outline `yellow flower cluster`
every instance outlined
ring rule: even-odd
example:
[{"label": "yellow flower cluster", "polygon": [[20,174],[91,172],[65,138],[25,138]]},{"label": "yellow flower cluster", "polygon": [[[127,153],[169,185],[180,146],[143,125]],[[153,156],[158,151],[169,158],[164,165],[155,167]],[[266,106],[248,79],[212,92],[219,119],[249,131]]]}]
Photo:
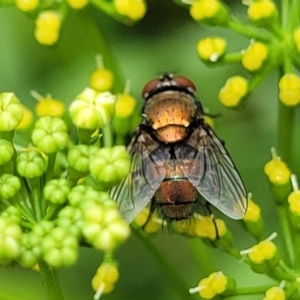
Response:
[{"label": "yellow flower cluster", "polygon": [[88,3],[88,0],[67,0],[67,3],[70,4],[68,5],[74,9],[80,9],[84,8]]}]

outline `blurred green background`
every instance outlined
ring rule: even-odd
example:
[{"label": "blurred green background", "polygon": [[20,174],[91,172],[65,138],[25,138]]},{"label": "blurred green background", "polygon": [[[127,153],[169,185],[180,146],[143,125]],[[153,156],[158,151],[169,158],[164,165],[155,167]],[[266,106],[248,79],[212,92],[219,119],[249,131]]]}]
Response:
[{"label": "blurred green background", "polygon": [[[204,28],[192,21],[186,9],[166,0],[153,0],[147,2],[149,7],[146,17],[133,27],[118,23],[92,7],[83,11],[71,12],[63,26],[59,42],[56,46],[48,48],[38,44],[33,36],[34,20],[27,17],[14,7],[0,8],[0,91],[14,91],[17,95],[28,107],[33,108],[35,103],[29,93],[32,88],[42,94],[51,93],[54,98],[60,99],[68,103],[88,84],[89,76],[95,67],[95,54],[99,52],[98,43],[90,34],[92,26],[96,25],[110,51],[123,78],[130,80],[133,94],[139,99],[144,84],[164,71],[173,71],[191,78],[196,83],[198,97],[206,108],[212,113],[221,113],[222,117],[215,119],[215,132],[224,140],[245,182],[248,191],[253,193],[255,201],[262,206],[266,225],[265,234],[266,238],[272,231],[280,231],[274,207],[268,189],[268,185],[263,172],[263,166],[270,158],[270,147],[276,145],[277,74],[274,72],[249,98],[245,107],[236,111],[226,109],[218,102],[217,93],[228,77],[237,74],[247,75],[239,64],[217,68],[208,68],[197,58],[196,45],[199,39],[208,35],[222,35],[228,39],[229,51],[237,51],[246,47],[250,41],[230,32],[215,28]],[[116,256],[120,263],[120,279],[114,292],[102,299],[142,299],[146,300],[183,299],[176,291],[164,270],[145,246],[134,235],[118,249]],[[186,283],[187,287],[194,287],[203,276],[207,275],[204,266],[198,261],[190,246],[196,242],[167,232],[161,232],[149,238],[166,257]],[[78,263],[71,268],[58,271],[66,299],[79,300],[92,299],[93,295],[90,285],[90,281],[102,258],[102,254],[94,250],[83,249]],[[25,300],[45,299],[44,290],[38,273],[16,267],[9,269],[0,266],[0,300],[20,299]],[[235,278],[239,287],[269,283],[269,279],[262,275],[256,275],[244,264],[215,249],[207,248],[207,262],[214,271],[222,270],[227,274]],[[253,245],[254,241],[242,228],[241,224],[235,221],[228,220],[228,225],[233,232],[236,244],[239,249],[247,249]],[[239,5],[240,1],[230,1],[230,5],[237,15],[246,10]],[[262,295],[235,299],[262,299]],[[196,299],[200,297],[187,295],[185,299]]]}]

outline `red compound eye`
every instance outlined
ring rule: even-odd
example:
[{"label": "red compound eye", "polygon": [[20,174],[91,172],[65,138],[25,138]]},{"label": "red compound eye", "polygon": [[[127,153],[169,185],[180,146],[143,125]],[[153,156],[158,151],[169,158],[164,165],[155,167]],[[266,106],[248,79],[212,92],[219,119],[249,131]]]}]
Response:
[{"label": "red compound eye", "polygon": [[144,97],[148,95],[146,94],[150,94],[149,93],[157,88],[158,88],[159,85],[161,85],[161,81],[158,79],[154,79],[150,81],[144,86],[144,87],[142,91],[142,96]]},{"label": "red compound eye", "polygon": [[172,79],[176,84],[177,85],[181,87],[183,87],[189,89],[190,89],[195,92],[196,90],[196,88],[194,84],[191,80],[186,77],[182,76],[174,76]]}]

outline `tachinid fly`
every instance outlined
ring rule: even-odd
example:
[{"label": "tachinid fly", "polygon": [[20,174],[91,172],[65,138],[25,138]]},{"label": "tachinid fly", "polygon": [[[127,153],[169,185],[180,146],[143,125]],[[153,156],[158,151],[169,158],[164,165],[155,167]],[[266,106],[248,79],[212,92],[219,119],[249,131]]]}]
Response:
[{"label": "tachinid fly", "polygon": [[130,223],[139,212],[151,201],[151,208],[160,211],[163,217],[169,220],[178,220],[190,218],[199,206],[203,206],[203,199],[217,208],[231,219],[239,219],[244,216],[247,206],[246,192],[242,181],[230,157],[223,144],[205,121],[203,109],[201,104],[195,95],[196,87],[188,78],[165,73],[157,79],[153,79],[145,85],[142,94],[145,101],[142,114],[143,120],[135,132],[129,145],[128,150],[132,157],[130,173],[118,186],[112,189],[111,196],[118,202],[123,218]]}]

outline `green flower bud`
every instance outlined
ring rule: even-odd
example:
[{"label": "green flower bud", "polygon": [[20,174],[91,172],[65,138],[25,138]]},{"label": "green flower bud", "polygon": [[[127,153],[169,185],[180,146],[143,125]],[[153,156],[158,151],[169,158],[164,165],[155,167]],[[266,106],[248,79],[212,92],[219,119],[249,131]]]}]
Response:
[{"label": "green flower bud", "polygon": [[85,207],[83,214],[84,222],[82,231],[87,240],[95,247],[105,251],[114,249],[119,243],[125,240],[128,236],[130,232],[128,224],[122,219],[118,210],[114,208],[107,208],[95,203]]},{"label": "green flower bud", "polygon": [[71,189],[70,182],[66,179],[63,178],[59,179],[55,179],[48,181],[43,191],[45,199],[53,203],[60,204],[66,203],[68,195]]},{"label": "green flower bud", "polygon": [[19,178],[10,174],[4,174],[0,176],[0,197],[4,199],[8,199],[14,197],[21,187],[21,183]]},{"label": "green flower bud", "polygon": [[8,264],[18,256],[20,252],[20,242],[22,234],[22,230],[21,230],[20,226],[13,221],[6,217],[0,216],[0,264]]},{"label": "green flower bud", "polygon": [[32,233],[38,237],[42,238],[49,234],[54,227],[54,223],[50,221],[40,221],[40,222],[34,225],[32,229]]},{"label": "green flower bud", "polygon": [[108,194],[103,192],[97,191],[90,186],[80,185],[73,187],[68,196],[69,201],[72,206],[77,207],[81,207],[91,202],[97,202],[102,203],[107,200],[108,200],[112,201]]},{"label": "green flower bud", "polygon": [[17,170],[20,175],[26,178],[33,178],[41,176],[45,171],[46,170],[47,164],[45,159],[39,151],[33,150],[29,150],[23,152],[18,155],[16,163],[17,163]]},{"label": "green flower bud", "polygon": [[89,172],[89,160],[91,155],[96,152],[99,148],[95,146],[79,145],[78,145],[73,147],[73,148],[69,150],[67,157],[69,165],[74,169],[79,172],[85,173]]},{"label": "green flower bud", "polygon": [[21,219],[21,215],[20,211],[17,207],[10,205],[12,206],[7,207],[1,214],[1,216],[5,217],[9,219],[15,223],[19,223]]},{"label": "green flower bud", "polygon": [[17,262],[22,266],[26,268],[31,268],[37,263],[41,256],[42,252],[41,245],[41,241],[40,237],[30,232],[27,233],[23,233],[21,240],[21,244],[20,253],[19,257],[17,258]]},{"label": "green flower bud", "polygon": [[0,131],[11,131],[15,129],[21,121],[23,117],[23,109],[22,105],[18,99],[14,94],[14,93],[9,92],[5,92],[1,94],[0,95]]},{"label": "green flower bud", "polygon": [[81,234],[81,230],[83,223],[82,215],[82,211],[78,208],[70,206],[65,206],[59,213],[57,219],[57,223],[58,227],[66,228],[70,233],[78,238]]},{"label": "green flower bud", "polygon": [[110,120],[114,112],[114,105],[117,97],[109,92],[98,92],[90,88],[86,88],[77,98],[71,105],[69,109],[71,118],[73,122],[77,127],[81,128],[90,129],[94,129],[105,126]]},{"label": "green flower bud", "polygon": [[110,148],[101,148],[91,157],[90,162],[90,172],[98,181],[102,182],[115,184],[119,182],[128,174],[130,166],[130,157],[126,150],[125,146],[117,146]]},{"label": "green flower bud", "polygon": [[0,165],[6,164],[7,163],[12,159],[14,152],[14,148],[11,142],[8,141],[4,139],[0,139]]},{"label": "green flower bud", "polygon": [[63,120],[59,118],[50,116],[46,116],[37,120],[37,122],[35,123],[31,138],[34,145],[42,151],[47,154],[55,152],[64,149],[67,143],[68,139],[67,127]]},{"label": "green flower bud", "polygon": [[45,237],[42,242],[43,257],[46,262],[51,266],[56,267],[60,267],[69,266],[75,263],[78,257],[78,242],[76,237],[69,232],[67,228],[56,227],[51,230],[50,234]]}]

